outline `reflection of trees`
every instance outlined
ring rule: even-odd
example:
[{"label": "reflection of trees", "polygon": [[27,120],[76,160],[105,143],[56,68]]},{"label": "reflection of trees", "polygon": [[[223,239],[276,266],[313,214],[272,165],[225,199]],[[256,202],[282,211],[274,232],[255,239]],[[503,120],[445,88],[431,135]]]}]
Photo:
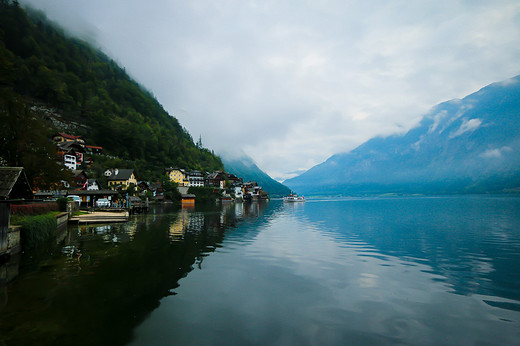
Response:
[{"label": "reflection of trees", "polygon": [[[200,267],[204,258],[221,246],[228,229],[235,228],[234,236],[254,237],[263,221],[257,217],[265,210],[265,206],[245,206],[230,205],[225,208],[207,212],[193,211],[182,211],[175,214],[155,215],[131,223],[96,227],[72,228],[67,239],[67,252],[49,249],[46,257],[42,256],[40,268],[47,270],[34,271],[28,276],[22,274],[9,296],[9,303],[0,314],[0,333],[8,344],[24,343],[29,344],[101,344],[120,345],[130,341],[132,329],[143,321],[150,312],[156,308],[163,297],[174,294],[173,290],[179,286],[179,280],[187,275],[196,266]],[[126,242],[113,242],[114,236],[122,239],[126,236]],[[266,209],[267,213],[273,213],[271,209]]]}]

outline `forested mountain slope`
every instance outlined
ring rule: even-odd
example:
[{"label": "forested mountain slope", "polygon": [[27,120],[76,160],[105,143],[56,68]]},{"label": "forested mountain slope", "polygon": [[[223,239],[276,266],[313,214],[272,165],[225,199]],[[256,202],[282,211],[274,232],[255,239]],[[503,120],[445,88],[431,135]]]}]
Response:
[{"label": "forested mountain slope", "polygon": [[[16,115],[10,114],[14,118],[22,116],[42,119],[41,128],[49,132],[58,130],[71,132],[84,137],[89,144],[102,146],[105,153],[117,158],[139,170],[142,178],[158,176],[165,167],[176,166],[204,170],[222,169],[223,165],[219,158],[210,151],[195,145],[191,136],[179,123],[177,119],[166,112],[153,96],[129,77],[127,73],[112,60],[83,41],[67,37],[64,32],[49,22],[42,13],[23,9],[16,2],[0,0],[0,90],[3,126],[13,103],[19,110]],[[15,162],[2,150],[1,158],[4,164],[19,165],[24,162]],[[10,146],[5,139],[1,145]],[[16,139],[23,142],[23,138]]]}]

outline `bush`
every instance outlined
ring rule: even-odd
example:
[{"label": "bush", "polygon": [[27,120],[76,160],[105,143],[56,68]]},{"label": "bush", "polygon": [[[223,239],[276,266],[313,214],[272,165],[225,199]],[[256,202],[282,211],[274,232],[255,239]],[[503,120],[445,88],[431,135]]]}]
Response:
[{"label": "bush", "polygon": [[217,192],[214,191],[218,190],[218,189],[211,187],[191,187],[187,190],[189,194],[194,194],[196,197],[196,201],[199,202],[205,203],[206,202],[213,202],[220,198],[222,196]]},{"label": "bush", "polygon": [[27,249],[36,247],[55,237],[57,228],[57,222],[54,214],[45,214],[47,215],[29,216],[22,219],[20,223],[21,225],[21,239],[23,248]]},{"label": "bush", "polygon": [[48,202],[46,203],[42,203],[20,204],[19,205],[15,204],[11,205],[11,215],[29,216],[36,215],[46,214],[50,212],[57,211],[58,209],[58,204],[54,202]]},{"label": "bush", "polygon": [[67,197],[61,197],[57,199],[58,209],[58,210],[62,212],[66,212],[67,211],[67,207],[68,199]]}]

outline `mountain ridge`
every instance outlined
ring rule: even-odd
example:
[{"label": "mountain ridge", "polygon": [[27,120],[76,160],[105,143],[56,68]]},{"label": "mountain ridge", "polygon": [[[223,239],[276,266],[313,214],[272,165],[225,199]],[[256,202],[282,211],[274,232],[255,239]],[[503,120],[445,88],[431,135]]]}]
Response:
[{"label": "mountain ridge", "polygon": [[232,173],[244,179],[244,181],[256,181],[264,190],[268,192],[271,197],[281,197],[290,193],[290,189],[281,183],[273,179],[256,165],[252,158],[244,154],[238,155],[232,155],[221,152],[220,156],[227,172]]},{"label": "mountain ridge", "polygon": [[461,99],[453,99],[434,106],[422,119],[417,126],[402,135],[373,138],[349,152],[336,154],[297,177],[283,181],[286,185],[299,192],[309,194],[350,194],[413,193],[426,194],[449,193],[484,193],[495,192],[500,193],[516,191],[520,185],[520,138],[518,129],[520,128],[520,75],[504,81],[493,83]]}]

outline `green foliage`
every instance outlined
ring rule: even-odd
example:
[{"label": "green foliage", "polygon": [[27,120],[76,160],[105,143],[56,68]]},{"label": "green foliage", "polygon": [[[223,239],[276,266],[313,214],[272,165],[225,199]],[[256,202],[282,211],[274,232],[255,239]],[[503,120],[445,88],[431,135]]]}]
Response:
[{"label": "green foliage", "polygon": [[68,211],[67,210],[68,198],[66,197],[61,197],[57,199],[57,202],[59,211],[64,212]]},{"label": "green foliage", "polygon": [[48,139],[52,132],[40,116],[31,111],[28,104],[20,97],[5,89],[0,89],[0,164],[17,167],[24,167],[28,178],[33,188],[48,188],[52,187],[61,180],[70,181],[71,177],[64,167],[56,163],[56,148]]},{"label": "green foliage", "polygon": [[215,192],[215,188],[211,187],[191,187],[187,190],[189,194],[194,194],[196,197],[196,202],[198,203],[202,203],[213,202],[220,198],[221,196],[220,194]]},{"label": "green foliage", "polygon": [[195,145],[191,136],[179,123],[177,119],[167,113],[154,97],[135,82],[112,60],[83,41],[67,38],[61,30],[50,24],[42,13],[29,11],[29,17],[16,2],[0,0],[0,84],[14,94],[42,102],[59,109],[65,122],[73,121],[86,126],[75,135],[81,135],[90,143],[103,147],[105,153],[131,164],[138,171],[140,179],[152,179],[160,175],[165,167],[175,166],[208,171],[223,169],[222,161],[207,149]]},{"label": "green foliage", "polygon": [[21,227],[21,239],[23,248],[27,249],[36,247],[55,237],[57,228],[57,222],[54,212],[49,214],[34,216],[29,216],[24,218],[20,221]]},{"label": "green foliage", "polygon": [[179,192],[177,188],[178,184],[172,181],[167,177],[163,176],[160,181],[163,189],[165,198],[168,200],[175,202],[175,203],[180,202],[181,198],[181,194]]}]

